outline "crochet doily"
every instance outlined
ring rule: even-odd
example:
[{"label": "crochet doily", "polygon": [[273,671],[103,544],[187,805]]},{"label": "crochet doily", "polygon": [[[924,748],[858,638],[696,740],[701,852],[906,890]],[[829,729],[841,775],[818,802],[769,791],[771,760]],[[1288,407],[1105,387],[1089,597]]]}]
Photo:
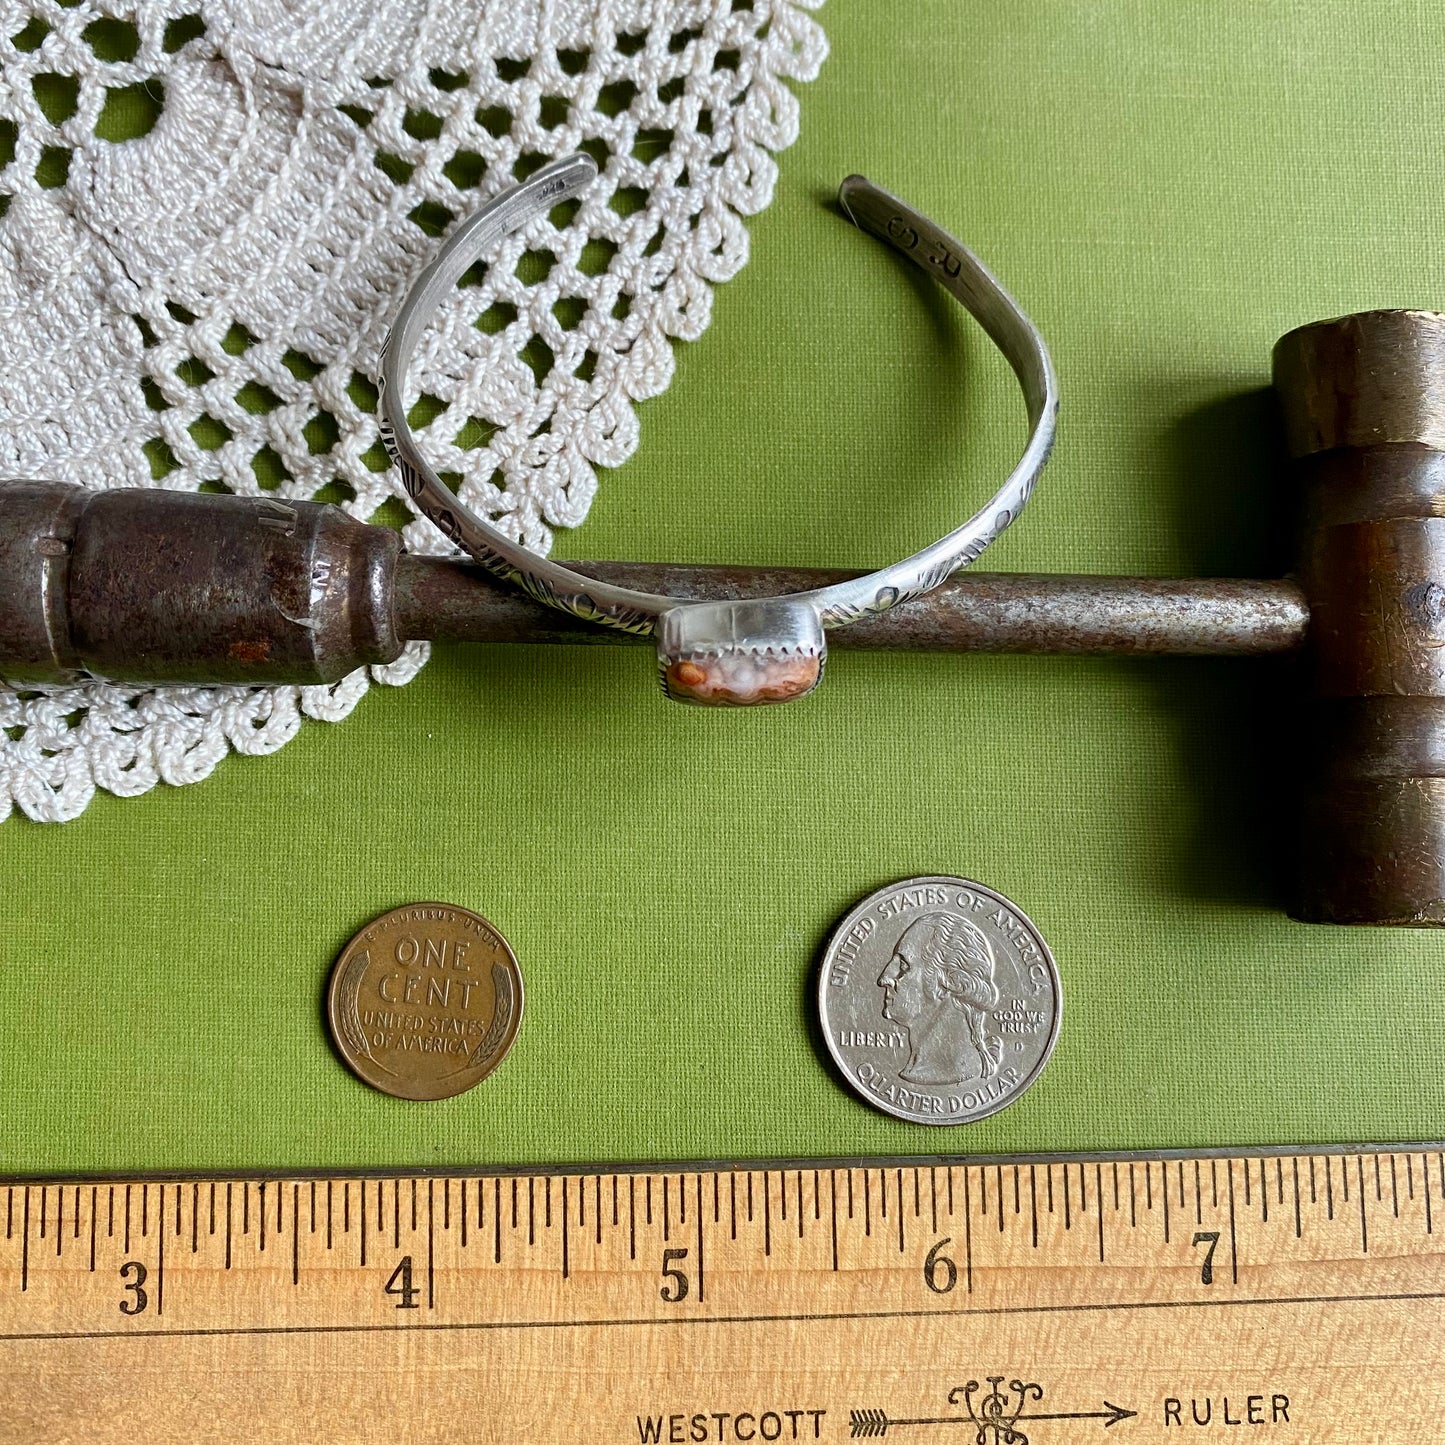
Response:
[{"label": "crochet doily", "polygon": [[[537,551],[588,513],[599,468],[620,465],[638,444],[633,402],[661,393],[672,376],[671,338],[696,339],[709,323],[711,284],[734,276],[748,257],[743,218],[768,205],[777,172],[771,155],[796,138],[798,103],[785,82],[812,79],[827,49],[809,0],[100,0],[0,0],[0,476],[334,500],[359,518],[402,524],[410,551],[446,551],[438,531],[405,511],[377,434],[375,409],[379,346],[402,294],[454,220],[551,158],[585,149],[600,163],[600,182],[468,273],[415,359],[411,418],[430,460],[472,507]],[[74,818],[100,787],[121,796],[205,778],[227,751],[270,753],[294,736],[302,718],[342,719],[374,681],[407,682],[426,658],[416,645],[400,661],[327,687],[140,689],[108,685],[38,694],[0,690],[0,819],[16,806],[35,820]]]}]

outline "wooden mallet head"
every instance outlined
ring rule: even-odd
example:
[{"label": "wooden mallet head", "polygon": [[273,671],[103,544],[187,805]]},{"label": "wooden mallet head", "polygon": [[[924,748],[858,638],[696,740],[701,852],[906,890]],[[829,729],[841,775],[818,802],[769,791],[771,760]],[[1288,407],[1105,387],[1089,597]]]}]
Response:
[{"label": "wooden mallet head", "polygon": [[1284,335],[1274,350],[1274,379],[1303,496],[1299,578],[1309,602],[1308,665],[1312,679],[1311,759],[1305,784],[1296,915],[1308,921],[1445,926],[1445,315],[1420,311],[1372,311],[1305,326]]}]

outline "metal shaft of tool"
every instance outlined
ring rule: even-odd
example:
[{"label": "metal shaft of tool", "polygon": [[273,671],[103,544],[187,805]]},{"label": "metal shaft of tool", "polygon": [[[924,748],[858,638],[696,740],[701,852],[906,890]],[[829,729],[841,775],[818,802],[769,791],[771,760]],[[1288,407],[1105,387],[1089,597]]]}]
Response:
[{"label": "metal shaft of tool", "polygon": [[[1240,656],[1289,653],[1302,647],[1310,618],[1303,592],[1290,580],[1170,579],[1094,576],[964,573],[924,597],[832,633],[832,646],[847,649],[1065,654],[1150,654]],[[610,644],[640,640],[628,633],[592,626],[500,584],[481,568],[467,563],[406,555],[398,558],[393,615],[399,637],[443,641]],[[860,574],[848,571],[633,563],[572,562],[568,567],[637,590],[712,600],[733,600],[813,589]]]},{"label": "metal shaft of tool", "polygon": [[[311,503],[145,490],[98,492],[52,482],[0,482],[0,677],[15,686],[76,684],[95,678],[156,684],[311,684],[335,681],[360,666],[394,661],[407,640],[582,643],[623,642],[631,634],[597,627],[534,600],[471,562],[404,555],[396,531],[358,522],[338,508]],[[840,646],[881,650],[1095,654],[1269,655],[1300,648],[1310,621],[1305,596],[1292,581],[1035,576],[968,572],[918,598],[836,630]],[[858,573],[775,568],[588,562],[578,570],[654,595],[727,601],[811,591]]]}]

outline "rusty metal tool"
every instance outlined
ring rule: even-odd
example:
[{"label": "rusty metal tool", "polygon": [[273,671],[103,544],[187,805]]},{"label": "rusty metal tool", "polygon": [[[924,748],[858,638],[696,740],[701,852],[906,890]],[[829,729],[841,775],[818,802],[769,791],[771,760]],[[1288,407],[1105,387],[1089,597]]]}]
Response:
[{"label": "rusty metal tool", "polygon": [[[838,647],[1074,653],[1307,654],[1314,759],[1305,788],[1297,917],[1312,921],[1445,925],[1445,335],[1445,314],[1380,310],[1298,328],[1276,344],[1273,370],[1303,503],[1297,571],[1281,581],[962,574],[926,596],[837,632]],[[19,686],[77,684],[93,678],[160,683],[314,683],[335,680],[359,665],[394,660],[406,639],[623,643],[630,635],[592,627],[509,589],[472,564],[403,555],[395,532],[358,523],[336,507],[278,500],[136,491],[93,492],[54,482],[0,483],[0,676]],[[576,569],[637,589],[710,600],[755,597],[813,588],[855,573],[587,562]]]}]

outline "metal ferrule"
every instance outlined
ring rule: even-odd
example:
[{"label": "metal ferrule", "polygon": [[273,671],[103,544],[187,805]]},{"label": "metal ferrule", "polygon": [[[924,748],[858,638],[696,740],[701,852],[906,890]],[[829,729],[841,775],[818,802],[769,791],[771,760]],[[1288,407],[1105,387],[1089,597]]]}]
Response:
[{"label": "metal ferrule", "polygon": [[0,681],[19,687],[39,685],[62,686],[85,680],[85,674],[70,638],[67,601],[72,551],[78,523],[91,495],[80,488],[44,482],[0,481],[0,499],[4,508],[4,525],[0,529]]},{"label": "metal ferrule", "polygon": [[329,683],[364,664],[393,661],[403,648],[392,614],[395,564],[401,545],[396,532],[358,522],[336,507],[309,503],[138,490],[92,493],[65,483],[0,482],[0,631],[6,680],[17,687],[62,686],[95,679],[151,683]]}]

